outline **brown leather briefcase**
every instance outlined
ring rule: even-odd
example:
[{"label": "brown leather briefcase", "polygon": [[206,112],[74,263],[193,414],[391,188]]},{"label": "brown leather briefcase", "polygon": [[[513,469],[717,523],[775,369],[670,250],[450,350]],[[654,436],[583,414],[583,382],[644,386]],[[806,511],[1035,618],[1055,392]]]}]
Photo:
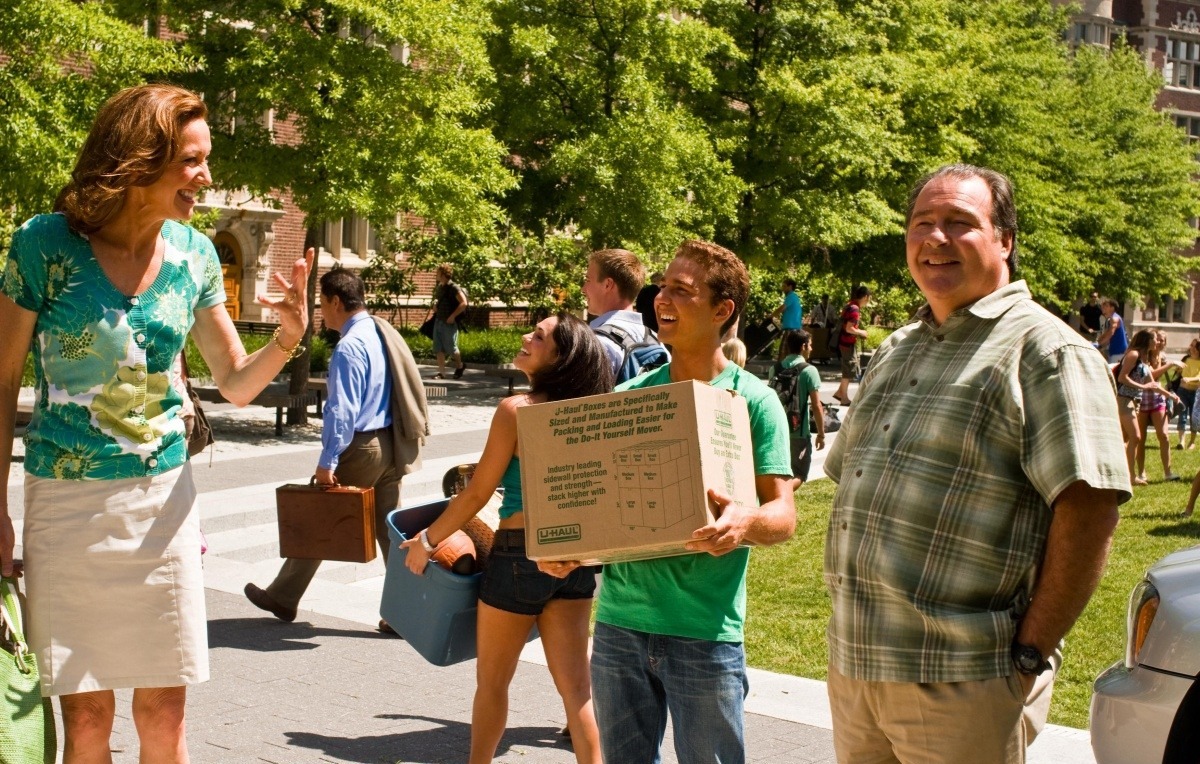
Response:
[{"label": "brown leather briefcase", "polygon": [[286,483],[276,489],[280,556],[286,558],[330,560],[364,563],[376,558],[374,491],[372,487],[337,486],[320,486],[315,481],[307,485]]}]

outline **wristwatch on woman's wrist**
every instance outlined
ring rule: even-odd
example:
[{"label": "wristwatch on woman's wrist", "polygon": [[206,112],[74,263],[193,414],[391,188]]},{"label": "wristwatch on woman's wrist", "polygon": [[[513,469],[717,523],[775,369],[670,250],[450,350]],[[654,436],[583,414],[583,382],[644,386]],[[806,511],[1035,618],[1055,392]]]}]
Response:
[{"label": "wristwatch on woman's wrist", "polygon": [[436,550],[436,546],[430,543],[427,533],[427,530],[422,530],[418,536],[422,546],[427,553],[431,554]]}]

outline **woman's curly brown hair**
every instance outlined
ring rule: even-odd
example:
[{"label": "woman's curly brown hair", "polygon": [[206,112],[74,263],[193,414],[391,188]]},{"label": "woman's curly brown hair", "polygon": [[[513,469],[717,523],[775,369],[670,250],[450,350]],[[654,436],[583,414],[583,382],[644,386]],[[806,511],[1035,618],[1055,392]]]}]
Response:
[{"label": "woman's curly brown hair", "polygon": [[54,205],[54,211],[64,213],[71,230],[84,235],[94,233],[113,219],[121,210],[129,187],[151,185],[161,177],[180,148],[182,131],[190,122],[207,117],[206,106],[199,96],[183,88],[162,84],[149,84],[123,89],[102,106],[82,147],[69,181],[59,194]]}]

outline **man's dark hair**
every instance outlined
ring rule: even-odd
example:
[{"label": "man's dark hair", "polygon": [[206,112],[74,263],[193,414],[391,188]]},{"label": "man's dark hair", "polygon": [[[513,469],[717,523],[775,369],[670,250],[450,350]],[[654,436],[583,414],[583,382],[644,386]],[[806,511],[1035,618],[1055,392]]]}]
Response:
[{"label": "man's dark hair", "polygon": [[852,288],[851,296],[851,300],[858,300],[868,296],[872,293],[870,289],[866,284],[861,284]]},{"label": "man's dark hair", "polygon": [[783,286],[789,287],[793,290],[795,290],[797,283],[793,278],[787,278],[782,281]]},{"label": "man's dark hair", "polygon": [[734,253],[723,247],[709,242],[694,240],[689,240],[682,243],[675,252],[675,256],[689,259],[702,267],[705,272],[705,282],[712,293],[712,300],[714,305],[727,299],[733,301],[734,308],[730,317],[721,327],[721,333],[723,337],[737,320],[745,306],[749,296],[749,275],[745,265]]},{"label": "man's dark hair", "polygon": [[1016,279],[1018,268],[1018,248],[1017,244],[1018,224],[1012,185],[1008,177],[991,169],[967,164],[953,164],[944,166],[924,176],[918,181],[909,194],[905,222],[906,230],[912,217],[917,199],[924,187],[933,180],[944,178],[959,180],[978,178],[984,181],[991,193],[992,203],[990,221],[998,235],[1009,234],[1011,241],[1010,250],[1007,262],[1010,279]]},{"label": "man's dark hair", "polygon": [[590,254],[589,261],[596,264],[599,279],[612,278],[622,299],[630,303],[634,302],[645,281],[645,268],[634,253],[623,249],[601,249]]},{"label": "man's dark hair", "polygon": [[337,296],[343,308],[348,311],[356,311],[366,307],[365,298],[365,285],[362,279],[356,274],[345,268],[336,268],[327,272],[320,277],[320,285],[321,293],[328,299]]},{"label": "man's dark hair", "polygon": [[550,402],[611,392],[614,384],[612,365],[603,346],[589,325],[574,315],[566,312],[559,312],[556,316],[558,321],[552,335],[558,358],[550,367],[535,374],[530,381],[530,395],[544,394]]},{"label": "man's dark hair", "polygon": [[795,355],[801,353],[803,347],[810,344],[811,340],[811,336],[806,330],[796,330],[788,333],[785,338],[785,349],[788,354]]}]

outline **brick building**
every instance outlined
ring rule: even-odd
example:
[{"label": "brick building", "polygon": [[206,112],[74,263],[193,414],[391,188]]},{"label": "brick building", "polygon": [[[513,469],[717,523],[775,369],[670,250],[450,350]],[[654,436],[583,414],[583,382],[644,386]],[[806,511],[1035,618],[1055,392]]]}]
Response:
[{"label": "brick building", "polygon": [[[1068,38],[1073,45],[1088,44],[1108,47],[1118,35],[1123,35],[1131,46],[1141,52],[1146,65],[1162,74],[1165,86],[1157,98],[1157,107],[1173,115],[1177,124],[1189,134],[1193,141],[1200,141],[1200,3],[1181,0],[1082,0],[1080,12],[1073,16]],[[1139,302],[1127,301],[1123,314],[1130,329],[1151,328],[1165,330],[1171,348],[1184,348],[1200,331],[1200,270],[1189,273],[1190,287],[1183,299],[1166,296],[1145,296]],[[1180,255],[1190,257],[1200,255],[1199,242]]]},{"label": "brick building", "polygon": [[[295,205],[288,190],[277,191],[274,195],[278,205],[240,190],[209,188],[196,206],[199,212],[218,210],[219,218],[213,229],[206,231],[212,239],[221,259],[227,297],[226,307],[234,320],[275,323],[277,318],[272,311],[257,304],[254,297],[259,293],[274,293],[277,289],[270,275],[275,271],[289,276],[295,259],[303,254],[307,228],[305,214]],[[338,266],[359,271],[382,250],[379,234],[365,219],[352,216],[321,225],[316,265],[319,274]],[[427,314],[436,280],[432,271],[417,273],[412,277],[417,289],[396,310],[372,311],[398,325],[419,325]],[[498,302],[478,302],[473,300],[465,323],[480,327],[523,326],[531,324],[527,310],[518,303],[510,308]],[[274,119],[273,112],[267,112],[262,119],[278,143],[290,143],[296,140],[296,127],[288,121]],[[420,218],[409,218],[405,223],[422,225]],[[319,306],[315,320],[320,327]]]}]

